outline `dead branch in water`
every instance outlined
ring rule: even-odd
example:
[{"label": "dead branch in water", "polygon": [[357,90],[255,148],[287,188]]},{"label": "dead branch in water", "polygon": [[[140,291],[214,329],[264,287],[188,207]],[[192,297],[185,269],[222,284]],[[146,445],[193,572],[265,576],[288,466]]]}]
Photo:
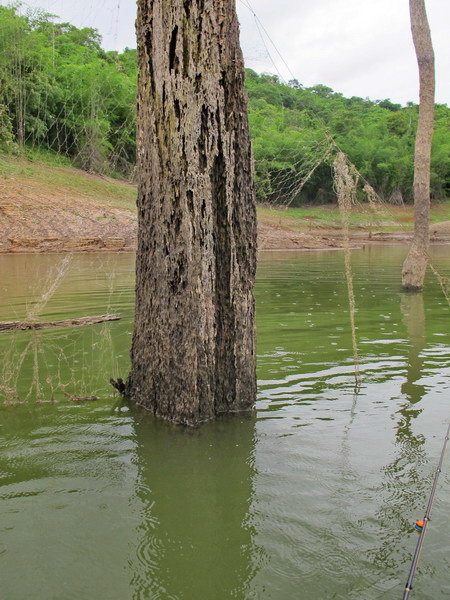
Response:
[{"label": "dead branch in water", "polygon": [[81,397],[83,396],[79,396],[72,394],[70,394],[64,391],[63,394],[69,399],[73,402],[83,402],[94,401],[99,400],[99,397],[95,396],[96,395]]},{"label": "dead branch in water", "polygon": [[121,316],[117,314],[107,314],[109,315],[91,316],[77,318],[58,321],[40,322],[23,322],[19,321],[5,322],[0,322],[0,333],[5,333],[20,330],[33,330],[51,328],[69,327],[89,325],[110,321],[115,321],[121,319]]}]

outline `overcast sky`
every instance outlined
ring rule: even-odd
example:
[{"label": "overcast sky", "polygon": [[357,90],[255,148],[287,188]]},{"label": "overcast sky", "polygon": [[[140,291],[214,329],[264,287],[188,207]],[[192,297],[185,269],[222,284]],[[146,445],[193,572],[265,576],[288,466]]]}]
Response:
[{"label": "overcast sky", "polygon": [[[389,98],[395,102],[418,101],[418,71],[410,32],[408,0],[236,0],[241,27],[241,41],[247,66],[259,72],[279,73],[286,81],[292,78],[291,72],[304,85],[324,84],[347,96],[358,96],[379,99]],[[122,50],[126,46],[135,47],[134,26],[135,0],[28,0],[27,5],[40,7],[78,26],[89,26],[97,28],[103,36],[103,43],[106,48]],[[426,0],[436,58],[437,87],[436,92],[437,102],[450,104],[450,0]],[[252,13],[245,5],[250,5],[277,48],[266,37],[263,43]],[[276,50],[286,62],[286,67]],[[0,5],[9,3],[0,0]]]}]

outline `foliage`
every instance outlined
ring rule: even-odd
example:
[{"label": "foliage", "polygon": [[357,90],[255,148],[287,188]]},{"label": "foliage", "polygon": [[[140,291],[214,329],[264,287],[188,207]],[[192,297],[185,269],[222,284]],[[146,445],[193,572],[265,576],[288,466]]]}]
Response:
[{"label": "foliage", "polygon": [[0,104],[0,151],[8,153],[12,153],[16,147],[14,141],[13,129],[12,124],[7,108],[4,104]]},{"label": "foliage", "polygon": [[[377,101],[355,97],[347,98],[323,85],[305,88],[296,80],[283,85],[276,76],[257,73],[247,70],[247,87],[250,105],[250,124],[254,142],[256,181],[259,200],[278,202],[279,195],[272,185],[280,180],[286,189],[290,188],[290,180],[301,182],[312,168],[318,155],[318,150],[331,136],[383,199],[396,204],[412,201],[413,166],[414,143],[419,106],[410,103],[404,108],[388,99]],[[442,200],[450,196],[450,111],[446,105],[437,105],[436,112],[431,176],[432,184],[431,195],[433,200]],[[321,204],[336,200],[328,165],[324,164],[317,168],[298,196],[293,198],[292,206],[314,202]]]},{"label": "foliage", "polygon": [[135,137],[136,51],[127,49],[122,54],[102,51],[99,34],[92,28],[79,29],[68,23],[53,23],[53,16],[39,11],[22,16],[15,6],[0,6],[0,20],[2,24],[0,39],[0,106],[6,106],[5,116],[0,109],[0,144],[4,147],[12,132],[21,150],[30,147],[46,148],[67,156],[84,169],[102,172],[112,170],[127,174],[133,169],[135,158]]},{"label": "foliage", "polygon": [[[135,103],[137,83],[137,50],[126,49],[121,53],[103,51],[97,30],[89,28],[79,29],[68,23],[57,23],[52,15],[37,11],[22,15],[16,6],[0,6],[0,152],[20,152],[30,156],[49,151],[69,158],[74,164],[89,171],[131,177],[135,163]],[[413,158],[418,106],[410,102],[405,108],[387,99],[374,101],[357,97],[347,98],[324,85],[305,88],[297,79],[283,85],[276,76],[247,71],[246,85],[249,98],[249,117],[255,157],[257,200],[275,203],[291,202],[294,206],[309,203],[323,204],[336,201],[330,170],[331,158],[319,164],[332,137],[384,200],[398,204],[412,201]],[[445,104],[436,107],[431,179],[432,200],[442,200],[450,196],[450,110]]]}]

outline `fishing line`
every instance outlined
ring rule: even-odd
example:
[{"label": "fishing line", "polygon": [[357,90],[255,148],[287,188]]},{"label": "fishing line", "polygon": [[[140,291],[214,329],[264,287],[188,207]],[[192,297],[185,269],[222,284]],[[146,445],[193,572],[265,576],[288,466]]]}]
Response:
[{"label": "fishing line", "polygon": [[412,583],[418,565],[426,531],[431,515],[432,507],[437,486],[438,479],[440,475],[446,448],[450,433],[450,423],[449,425],[446,434],[438,465],[435,474],[432,487],[429,498],[427,507],[423,521],[416,521],[416,528],[421,532],[417,543],[416,548],[411,566],[403,595],[403,600],[408,600],[408,599],[413,588]]}]

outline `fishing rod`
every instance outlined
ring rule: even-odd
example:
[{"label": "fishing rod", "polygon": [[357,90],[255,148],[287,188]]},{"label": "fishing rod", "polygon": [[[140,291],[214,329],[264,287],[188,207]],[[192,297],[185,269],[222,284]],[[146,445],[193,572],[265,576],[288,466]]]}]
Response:
[{"label": "fishing rod", "polygon": [[438,480],[442,466],[445,452],[450,433],[450,424],[449,424],[445,438],[438,465],[435,474],[432,487],[429,498],[427,507],[423,521],[417,521],[415,527],[420,533],[413,559],[406,584],[403,596],[403,600],[408,600],[408,599],[413,588],[412,585],[413,580],[419,561],[424,538],[428,524],[430,520],[433,503]]}]

